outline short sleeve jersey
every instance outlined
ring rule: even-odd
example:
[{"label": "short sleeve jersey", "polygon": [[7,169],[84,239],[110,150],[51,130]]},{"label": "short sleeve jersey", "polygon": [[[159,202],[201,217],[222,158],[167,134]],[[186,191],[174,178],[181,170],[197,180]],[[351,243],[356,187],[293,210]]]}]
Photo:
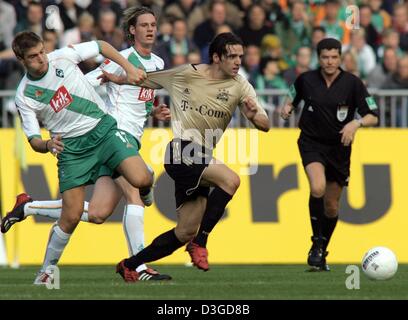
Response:
[{"label": "short sleeve jersey", "polygon": [[341,136],[340,132],[344,125],[354,119],[356,111],[362,117],[368,114],[372,114],[377,116],[377,106],[374,99],[369,94],[366,88],[360,79],[351,73],[342,70],[329,88],[328,88],[319,68],[317,70],[306,72],[300,75],[289,89],[289,93],[295,107],[303,100],[304,104],[303,110],[299,122],[299,127],[304,135],[315,140],[328,143],[341,143]]},{"label": "short sleeve jersey", "polygon": [[106,113],[105,104],[77,66],[82,61],[97,56],[100,52],[98,43],[93,41],[76,45],[51,52],[48,56],[49,63],[48,70],[40,79],[35,79],[26,74],[21,81],[18,87],[15,100],[17,108],[21,117],[24,131],[28,138],[40,137],[40,131],[39,120],[52,135],[59,134],[64,138],[81,136],[94,128]]},{"label": "short sleeve jersey", "polygon": [[[119,129],[126,131],[134,136],[140,141],[143,133],[144,126],[148,117],[151,113],[155,96],[155,91],[151,89],[129,85],[118,85],[109,81],[106,85],[107,100],[105,100],[109,113],[116,119]],[[140,55],[133,47],[120,51],[121,55],[134,65],[136,68],[140,68],[148,72],[162,70],[164,66],[164,62],[161,58],[154,54],[147,56]],[[100,67],[91,72],[86,75],[87,79],[95,86],[99,85],[101,81],[96,78],[102,74],[101,69],[118,76],[124,76],[125,72],[122,67],[114,62],[107,59]]]},{"label": "short sleeve jersey", "polygon": [[227,79],[212,79],[206,76],[202,69],[195,65],[184,65],[179,67],[158,72],[148,73],[147,80],[141,85],[151,88],[165,88],[169,93],[171,100],[171,121],[174,137],[186,140],[190,140],[211,150],[219,140],[227,127],[237,106],[242,107],[243,100],[247,97],[251,97],[257,104],[258,112],[266,114],[264,110],[259,103],[254,89],[250,83],[240,75]]}]

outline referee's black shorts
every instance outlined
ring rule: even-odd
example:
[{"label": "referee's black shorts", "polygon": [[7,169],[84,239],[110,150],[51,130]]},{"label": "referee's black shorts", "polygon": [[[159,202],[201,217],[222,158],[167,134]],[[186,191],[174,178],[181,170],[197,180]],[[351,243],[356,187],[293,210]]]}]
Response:
[{"label": "referee's black shorts", "polygon": [[313,162],[320,162],[325,168],[326,181],[335,181],[341,186],[348,186],[350,171],[350,166],[351,146],[347,147],[341,144],[328,144],[320,142],[301,134],[298,140],[298,145],[302,161],[304,167]]},{"label": "referee's black shorts", "polygon": [[199,196],[208,197],[210,187],[199,186],[203,172],[210,162],[212,158],[212,151],[200,145],[196,144],[191,141],[178,139],[174,139],[166,146],[165,162],[164,166],[167,173],[174,181],[175,187],[176,209],[180,208],[185,202],[193,200]]}]

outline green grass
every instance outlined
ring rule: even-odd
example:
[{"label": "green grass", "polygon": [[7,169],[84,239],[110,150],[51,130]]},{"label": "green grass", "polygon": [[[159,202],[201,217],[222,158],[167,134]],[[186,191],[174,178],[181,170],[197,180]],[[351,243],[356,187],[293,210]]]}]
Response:
[{"label": "green grass", "polygon": [[59,290],[49,290],[44,287],[37,287],[32,285],[38,267],[31,266],[18,269],[0,268],[0,300],[7,299],[135,299],[139,300],[196,299],[239,299],[256,300],[273,299],[408,299],[408,265],[400,265],[397,274],[393,279],[386,281],[370,281],[361,273],[360,290],[348,290],[345,284],[346,278],[350,275],[345,273],[346,265],[332,265],[332,272],[305,272],[306,265],[214,265],[209,272],[203,272],[191,267],[170,265],[156,267],[161,272],[171,274],[174,280],[167,282],[141,282],[129,284],[123,282],[119,275],[115,274],[113,266],[60,266],[61,281]]}]

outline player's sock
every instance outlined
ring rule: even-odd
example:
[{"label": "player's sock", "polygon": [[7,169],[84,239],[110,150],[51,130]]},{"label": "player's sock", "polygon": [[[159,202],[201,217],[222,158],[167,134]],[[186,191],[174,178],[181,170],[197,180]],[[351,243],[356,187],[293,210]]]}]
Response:
[{"label": "player's sock", "polygon": [[[34,201],[27,203],[24,207],[24,216],[26,217],[32,215],[37,215],[51,218],[57,220],[60,218],[62,210],[62,200],[46,201]],[[89,203],[84,201],[84,211],[81,217],[81,221],[89,222],[88,215],[88,207]]]},{"label": "player's sock", "polygon": [[41,270],[41,272],[45,272],[46,268],[51,265],[56,265],[58,262],[66,245],[67,245],[70,238],[71,234],[65,233],[56,222],[52,227],[50,233],[44,260]]},{"label": "player's sock", "polygon": [[129,255],[131,256],[136,254],[144,249],[144,207],[137,205],[130,204],[125,206],[123,218],[123,226],[128,246]]},{"label": "player's sock", "polygon": [[137,254],[125,260],[125,266],[130,269],[135,269],[139,266],[145,263],[158,260],[169,255],[185,244],[179,241],[175,234],[175,230],[171,229],[155,238],[151,244]]},{"label": "player's sock", "polygon": [[324,214],[323,213],[322,226],[322,234],[325,239],[326,237],[326,243],[325,247],[327,248],[328,244],[336,226],[338,220],[338,216],[337,216],[333,218],[328,217]]},{"label": "player's sock", "polygon": [[313,234],[314,237],[318,237],[322,235],[322,221],[324,214],[324,202],[323,197],[317,198],[311,195],[310,194],[309,203],[309,209],[310,215]]},{"label": "player's sock", "polygon": [[209,196],[207,202],[207,206],[201,222],[199,230],[196,236],[192,241],[202,247],[206,247],[208,236],[218,222],[221,218],[229,201],[232,199],[232,196],[219,187],[215,187]]}]

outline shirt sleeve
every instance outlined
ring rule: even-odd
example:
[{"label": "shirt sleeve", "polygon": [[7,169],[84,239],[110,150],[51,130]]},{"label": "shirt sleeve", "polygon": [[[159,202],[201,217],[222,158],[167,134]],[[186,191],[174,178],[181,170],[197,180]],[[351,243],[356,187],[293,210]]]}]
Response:
[{"label": "shirt sleeve", "polygon": [[189,65],[183,65],[183,66],[170,69],[152,72],[147,72],[147,77],[140,86],[152,89],[159,89],[164,88],[170,93],[172,90],[172,86],[178,77],[183,77],[183,73]]},{"label": "shirt sleeve", "polygon": [[25,101],[17,96],[16,95],[15,103],[19,114],[21,118],[22,126],[23,130],[29,141],[33,138],[36,137],[42,138],[41,137],[40,127],[36,114],[33,109],[29,107]]},{"label": "shirt sleeve", "polygon": [[357,83],[354,87],[355,88],[354,95],[354,101],[358,114],[362,117],[363,117],[368,114],[371,114],[378,117],[378,107],[375,100],[368,92],[366,87],[363,83],[359,78],[355,78]]},{"label": "shirt sleeve", "polygon": [[263,115],[267,116],[266,112],[262,106],[254,88],[253,87],[247,80],[244,80],[243,85],[241,92],[242,92],[239,103],[239,107],[242,114],[245,116],[244,112],[243,111],[245,98],[250,97],[256,103],[257,107],[257,113],[263,114]]},{"label": "shirt sleeve", "polygon": [[288,94],[288,101],[292,103],[292,105],[296,108],[302,99],[301,85],[302,77],[300,76],[298,77],[297,77],[294,83],[289,87]]},{"label": "shirt sleeve", "polygon": [[92,58],[97,57],[100,53],[100,47],[97,41],[90,41],[88,42],[80,43],[54,51],[49,55],[55,58],[66,58],[72,61],[76,64],[78,64],[83,61]]}]

